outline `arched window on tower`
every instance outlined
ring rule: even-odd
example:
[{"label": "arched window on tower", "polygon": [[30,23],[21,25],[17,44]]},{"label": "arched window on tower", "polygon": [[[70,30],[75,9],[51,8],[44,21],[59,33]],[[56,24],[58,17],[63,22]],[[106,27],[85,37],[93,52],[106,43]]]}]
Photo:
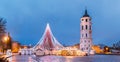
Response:
[{"label": "arched window on tower", "polygon": [[84,21],[84,19],[81,20]]},{"label": "arched window on tower", "polygon": [[86,50],[88,50],[88,47],[86,47]]},{"label": "arched window on tower", "polygon": [[91,47],[91,45],[88,46]]},{"label": "arched window on tower", "polygon": [[82,26],[82,31],[84,28],[84,26]]},{"label": "arched window on tower", "polygon": [[90,31],[91,29],[91,24],[89,27]]},{"label": "arched window on tower", "polygon": [[86,19],[86,22],[88,22],[88,19]]},{"label": "arched window on tower", "polygon": [[87,34],[86,32],[86,36],[87,38]]},{"label": "arched window on tower", "polygon": [[86,29],[87,31],[88,27],[86,24]]},{"label": "arched window on tower", "polygon": [[84,49],[85,48],[80,49],[83,51]]}]

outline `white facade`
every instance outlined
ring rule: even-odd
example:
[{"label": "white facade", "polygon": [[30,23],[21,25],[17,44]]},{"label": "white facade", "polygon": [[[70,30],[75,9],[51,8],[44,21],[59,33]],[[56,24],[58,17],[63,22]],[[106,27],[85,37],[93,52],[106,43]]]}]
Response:
[{"label": "white facade", "polygon": [[32,55],[33,53],[33,49],[31,48],[27,49],[20,49],[19,53],[22,55]]},{"label": "white facade", "polygon": [[87,10],[85,10],[85,14],[83,16],[80,21],[81,21],[80,26],[81,27],[80,34],[80,50],[81,50],[88,53],[91,51],[92,43],[92,27],[91,29],[92,25],[91,18],[90,17],[87,13]]}]

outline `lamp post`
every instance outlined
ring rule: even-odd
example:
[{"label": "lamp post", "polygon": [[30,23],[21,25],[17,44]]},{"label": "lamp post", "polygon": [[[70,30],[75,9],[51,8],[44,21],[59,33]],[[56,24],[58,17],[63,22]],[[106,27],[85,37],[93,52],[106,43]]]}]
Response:
[{"label": "lamp post", "polygon": [[5,42],[3,43],[8,43],[9,39],[9,37],[8,36],[4,36],[3,41]]}]

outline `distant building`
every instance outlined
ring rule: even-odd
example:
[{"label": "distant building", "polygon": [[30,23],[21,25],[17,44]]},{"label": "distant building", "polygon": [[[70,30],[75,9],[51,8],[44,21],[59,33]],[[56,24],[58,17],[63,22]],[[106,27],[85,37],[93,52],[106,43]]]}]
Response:
[{"label": "distant building", "polygon": [[23,45],[22,44],[21,49],[29,49],[30,47],[31,46]]},{"label": "distant building", "polygon": [[13,42],[12,43],[12,51],[13,53],[17,53],[20,49],[20,47],[21,47],[19,42],[15,41]]},{"label": "distant building", "polygon": [[72,46],[70,46],[75,48],[80,49],[79,45],[80,46],[79,42],[78,44],[76,44]]},{"label": "distant building", "polygon": [[85,13],[81,19],[80,22],[81,20],[80,28],[81,26],[80,35],[81,33],[80,42],[80,50],[84,51],[85,52],[90,52],[91,51],[92,43],[92,26],[91,17],[88,15],[87,10],[86,8]]},{"label": "distant building", "polygon": [[101,49],[99,45],[93,45],[92,48],[93,51],[94,49],[95,53],[103,53],[103,49]]}]

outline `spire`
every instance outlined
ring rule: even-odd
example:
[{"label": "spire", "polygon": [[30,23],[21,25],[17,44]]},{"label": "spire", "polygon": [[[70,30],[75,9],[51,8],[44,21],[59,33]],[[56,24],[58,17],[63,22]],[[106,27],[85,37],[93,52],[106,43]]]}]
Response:
[{"label": "spire", "polygon": [[49,23],[47,23],[46,30],[49,29],[50,31],[50,27]]},{"label": "spire", "polygon": [[87,10],[86,8],[85,11],[85,15],[88,15]]},{"label": "spire", "polygon": [[85,9],[85,15],[84,13],[83,17],[89,17],[88,12],[87,14],[87,9]]}]

